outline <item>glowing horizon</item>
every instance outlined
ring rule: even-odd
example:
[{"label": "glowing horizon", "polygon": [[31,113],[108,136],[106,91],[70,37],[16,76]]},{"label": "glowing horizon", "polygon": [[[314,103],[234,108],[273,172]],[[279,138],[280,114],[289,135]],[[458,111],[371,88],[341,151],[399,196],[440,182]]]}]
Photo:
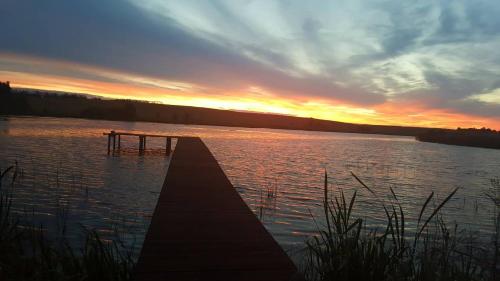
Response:
[{"label": "glowing horizon", "polygon": [[[316,2],[236,1],[207,2],[143,1],[103,1],[90,0],[83,3],[51,2],[42,4],[36,1],[24,4],[13,1],[6,4],[5,9],[18,12],[5,14],[0,20],[4,36],[0,44],[0,81],[10,80],[15,87],[82,93],[110,98],[131,99],[170,104],[290,115],[353,123],[453,128],[460,127],[488,127],[500,130],[500,64],[500,52],[496,51],[500,38],[499,4],[486,0],[476,7],[464,1],[451,4],[431,1],[419,3],[385,3],[378,5],[363,1]],[[60,15],[65,15],[64,22],[59,22]]]},{"label": "glowing horizon", "polygon": [[[10,54],[0,54],[0,61],[10,61],[19,64],[39,65],[46,69],[52,69],[56,72],[64,72],[69,70],[98,73],[104,77],[112,77],[121,83],[104,82],[54,75],[33,74],[24,72],[0,71],[3,80],[11,81],[11,87],[84,94],[113,99],[127,99],[161,103],[165,104],[202,107],[218,109],[279,114],[301,117],[362,124],[413,126],[450,128],[463,127],[483,127],[500,128],[500,122],[483,118],[463,115],[451,112],[435,110],[427,111],[425,118],[414,112],[421,112],[426,109],[418,108],[412,110],[406,106],[406,114],[391,113],[394,109],[394,104],[383,104],[373,108],[365,108],[346,105],[336,105],[324,100],[315,100],[304,98],[300,100],[282,99],[258,87],[250,87],[245,91],[237,93],[224,93],[205,95],[201,92],[208,90],[199,86],[183,82],[169,81],[138,76],[92,67],[31,57],[20,57]],[[389,121],[384,118],[390,117]]]}]

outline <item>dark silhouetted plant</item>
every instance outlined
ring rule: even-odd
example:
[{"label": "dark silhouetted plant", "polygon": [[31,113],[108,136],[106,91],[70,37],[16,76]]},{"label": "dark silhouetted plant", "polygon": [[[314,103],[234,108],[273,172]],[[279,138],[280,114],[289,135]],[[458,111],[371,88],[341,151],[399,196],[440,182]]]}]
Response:
[{"label": "dark silhouetted plant", "polygon": [[[12,212],[12,194],[5,190],[0,190],[0,280],[38,280],[42,281],[49,280],[53,281],[66,280],[105,280],[114,281],[129,280],[135,262],[132,249],[126,247],[116,234],[117,239],[105,240],[94,230],[83,229],[84,242],[82,248],[73,248],[70,244],[63,226],[55,242],[46,236],[44,228],[33,224],[29,215],[23,216]],[[17,165],[7,169],[0,174],[0,181],[5,179],[6,173],[13,172],[12,183],[16,180],[17,170]],[[65,210],[57,211],[60,220],[66,219]],[[64,220],[60,224],[65,225]]]},{"label": "dark silhouetted plant", "polygon": [[435,193],[431,193],[423,204],[418,217],[416,230],[410,236],[407,228],[405,212],[395,191],[390,187],[392,203],[388,205],[378,198],[377,194],[358,177],[352,174],[356,181],[373,195],[374,201],[380,203],[386,219],[386,225],[384,230],[368,230],[362,218],[353,218],[353,210],[356,203],[357,191],[348,199],[342,190],[330,199],[328,188],[328,177],[325,171],[324,192],[324,205],[325,226],[318,226],[319,235],[311,238],[307,242],[304,275],[310,280],[426,280],[494,280],[494,274],[488,261],[484,249],[475,246],[474,240],[456,226],[451,229],[448,228],[439,214],[442,209],[456,193],[458,188],[454,190],[432,210],[429,208]]}]

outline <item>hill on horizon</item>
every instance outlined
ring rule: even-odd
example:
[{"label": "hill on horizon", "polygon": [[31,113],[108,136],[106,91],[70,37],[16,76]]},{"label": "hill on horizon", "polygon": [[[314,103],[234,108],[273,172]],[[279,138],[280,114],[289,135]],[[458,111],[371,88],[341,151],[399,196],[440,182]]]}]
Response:
[{"label": "hill on horizon", "polygon": [[15,88],[0,93],[2,102],[0,109],[0,114],[13,115],[27,115],[61,117],[70,117],[111,120],[156,122],[163,123],[209,125],[237,127],[262,128],[317,131],[359,133],[414,136],[429,130],[436,130],[436,128],[414,127],[386,125],[357,124],[280,114],[206,108],[189,106],[169,105],[136,100],[108,99],[88,94]]}]

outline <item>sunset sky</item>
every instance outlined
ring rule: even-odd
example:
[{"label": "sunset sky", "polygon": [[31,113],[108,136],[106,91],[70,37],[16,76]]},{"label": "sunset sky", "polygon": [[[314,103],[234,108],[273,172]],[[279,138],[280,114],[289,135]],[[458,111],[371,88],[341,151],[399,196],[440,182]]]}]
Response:
[{"label": "sunset sky", "polygon": [[95,94],[106,97],[139,99],[171,104],[276,113],[360,123],[442,127],[490,127],[500,130],[500,1],[372,1],[269,1],[193,1],[137,0],[33,1],[3,0],[0,6],[0,81],[10,80],[13,86]]}]

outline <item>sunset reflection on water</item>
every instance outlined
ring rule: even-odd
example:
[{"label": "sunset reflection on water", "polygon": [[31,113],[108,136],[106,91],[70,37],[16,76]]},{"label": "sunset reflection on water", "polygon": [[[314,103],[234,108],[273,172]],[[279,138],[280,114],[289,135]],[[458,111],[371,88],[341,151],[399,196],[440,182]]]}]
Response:
[{"label": "sunset reflection on water", "polygon": [[[461,189],[445,208],[445,218],[475,230],[486,238],[492,230],[491,205],[484,194],[489,189],[489,179],[500,176],[500,151],[488,149],[451,146],[418,142],[409,137],[239,128],[89,120],[27,117],[0,119],[0,165],[2,169],[18,161],[24,175],[14,193],[14,204],[17,211],[33,210],[39,220],[49,226],[54,223],[57,206],[67,206],[71,233],[76,236],[81,225],[96,228],[105,234],[119,226],[127,230],[127,238],[131,243],[136,239],[136,249],[140,248],[170,161],[161,152],[165,145],[163,139],[148,139],[149,153],[142,157],[135,153],[138,141],[135,137],[122,137],[122,147],[126,150],[119,155],[108,156],[106,152],[107,139],[101,134],[111,130],[141,133],[189,136],[199,136],[206,143],[241,196],[284,248],[300,247],[306,238],[318,232],[312,216],[321,224],[324,171],[328,172],[332,192],[344,191],[349,195],[355,190],[359,191],[356,214],[367,220],[369,227],[382,226],[385,218],[379,203],[352,178],[351,171],[358,175],[384,200],[388,200],[389,187],[393,187],[409,215],[407,219],[410,230],[426,197],[433,191],[441,200],[458,185]],[[276,189],[276,196],[267,197],[268,188]]]}]

